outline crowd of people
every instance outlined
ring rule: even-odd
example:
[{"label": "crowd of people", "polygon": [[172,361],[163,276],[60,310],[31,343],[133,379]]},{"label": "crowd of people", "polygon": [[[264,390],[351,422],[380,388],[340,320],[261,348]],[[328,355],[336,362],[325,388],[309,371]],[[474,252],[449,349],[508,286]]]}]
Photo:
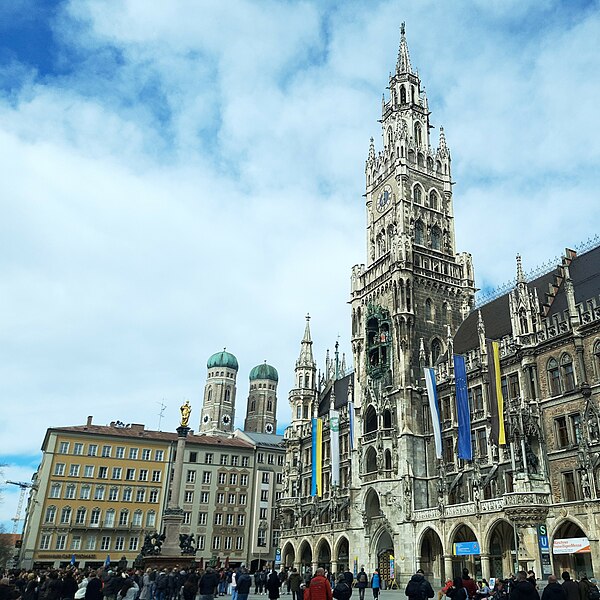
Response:
[{"label": "crowd of people", "polygon": [[[246,567],[215,569],[209,566],[204,569],[134,569],[102,568],[95,570],[68,567],[64,569],[41,571],[9,571],[0,580],[0,600],[214,600],[215,596],[231,595],[231,600],[247,600],[253,589],[255,595],[267,595],[270,600],[277,600],[282,595],[290,595],[292,600],[350,600],[356,588],[358,600],[365,600],[365,591],[369,587],[374,600],[378,600],[383,583],[378,568],[369,576],[363,568],[355,574],[347,570],[335,576],[321,567],[313,573],[309,568],[302,574],[295,568],[275,570],[259,569],[252,576]],[[522,571],[505,579],[495,579],[492,586],[484,579],[477,581],[470,577],[468,569],[464,569],[461,575],[447,581],[437,595],[440,600],[600,600],[600,592],[596,579],[582,576],[578,581],[571,579],[569,572],[562,573],[562,584],[551,574],[540,593],[534,571]],[[436,595],[423,570],[419,569],[407,583],[404,593],[408,600],[428,600]]]}]

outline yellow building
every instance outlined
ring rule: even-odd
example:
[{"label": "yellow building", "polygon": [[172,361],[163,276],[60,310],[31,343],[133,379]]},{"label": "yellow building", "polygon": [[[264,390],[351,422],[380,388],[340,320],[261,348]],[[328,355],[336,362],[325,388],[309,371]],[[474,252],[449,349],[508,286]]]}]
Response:
[{"label": "yellow building", "polygon": [[21,567],[57,567],[69,563],[74,555],[76,563],[82,566],[101,566],[109,555],[112,562],[117,562],[124,557],[130,567],[140,552],[146,533],[160,530],[160,521],[165,501],[166,482],[175,434],[165,432],[147,431],[143,425],[114,422],[107,426],[93,425],[92,417],[88,417],[87,425],[48,429],[42,446],[43,458],[36,475],[28,506],[21,556]]}]

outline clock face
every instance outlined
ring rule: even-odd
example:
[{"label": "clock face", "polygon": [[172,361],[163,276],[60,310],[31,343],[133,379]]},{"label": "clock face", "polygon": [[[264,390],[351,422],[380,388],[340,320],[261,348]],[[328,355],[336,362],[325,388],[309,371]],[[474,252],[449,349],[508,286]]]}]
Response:
[{"label": "clock face", "polygon": [[389,207],[391,203],[392,195],[391,188],[387,185],[380,194],[377,200],[376,207],[378,212],[382,213]]},{"label": "clock face", "polygon": [[229,424],[231,419],[230,418],[228,415],[224,415],[222,418],[222,420],[223,424],[227,425]]},{"label": "clock face", "polygon": [[268,423],[265,428],[267,433],[272,433],[273,431],[273,425],[270,423]]},{"label": "clock face", "polygon": [[203,421],[204,423],[208,423],[210,418],[209,419],[209,415],[205,415],[203,418]]}]

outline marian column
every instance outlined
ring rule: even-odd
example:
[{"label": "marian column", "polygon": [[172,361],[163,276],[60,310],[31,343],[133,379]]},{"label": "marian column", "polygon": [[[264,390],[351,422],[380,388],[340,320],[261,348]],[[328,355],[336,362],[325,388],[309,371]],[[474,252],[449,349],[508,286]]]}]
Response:
[{"label": "marian column", "polygon": [[178,437],[174,469],[173,480],[171,488],[171,497],[163,516],[163,523],[165,536],[165,540],[162,546],[162,556],[177,556],[181,555],[180,541],[179,536],[184,515],[184,511],[179,505],[181,482],[183,468],[186,439],[190,429],[188,425],[191,412],[191,407],[188,400],[180,407],[181,415],[181,420],[180,425],[177,429]]}]

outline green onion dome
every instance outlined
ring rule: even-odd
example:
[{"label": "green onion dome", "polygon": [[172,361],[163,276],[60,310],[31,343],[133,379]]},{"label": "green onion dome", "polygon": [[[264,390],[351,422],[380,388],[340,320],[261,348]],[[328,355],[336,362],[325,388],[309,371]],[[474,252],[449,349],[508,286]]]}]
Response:
[{"label": "green onion dome", "polygon": [[265,363],[259,365],[254,367],[251,371],[249,377],[249,381],[260,380],[269,380],[277,382],[278,380],[278,372],[273,366],[269,365]]},{"label": "green onion dome", "polygon": [[239,367],[238,362],[235,356],[225,350],[218,352],[214,354],[208,359],[207,364],[207,368],[209,369],[217,367],[224,367],[232,369],[237,371]]}]

